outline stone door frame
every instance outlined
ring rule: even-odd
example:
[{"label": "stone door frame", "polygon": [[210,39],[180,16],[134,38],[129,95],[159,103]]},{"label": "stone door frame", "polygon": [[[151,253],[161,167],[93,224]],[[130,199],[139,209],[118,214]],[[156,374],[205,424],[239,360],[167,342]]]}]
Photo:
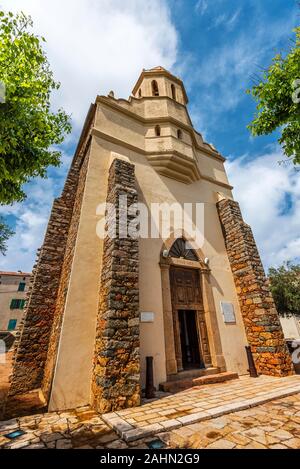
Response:
[{"label": "stone door frame", "polygon": [[[205,328],[207,332],[208,345],[209,353],[203,354],[204,363],[206,368],[215,367],[222,371],[226,371],[225,360],[223,354],[220,333],[218,324],[211,283],[211,272],[209,268],[203,261],[203,252],[199,249],[194,249],[199,261],[188,260],[180,258],[164,257],[163,255],[164,251],[169,251],[172,245],[177,238],[173,236],[165,242],[161,251],[160,261],[162,287],[163,313],[165,346],[166,364],[166,370],[167,378],[181,371],[180,366],[181,351],[178,346],[178,340],[174,339],[178,336],[178,330],[174,334],[174,314],[171,295],[170,270],[171,266],[192,269],[197,269],[199,273],[200,288],[202,293],[203,303],[203,310],[197,310],[197,319],[199,330],[201,337],[205,335]],[[201,321],[204,325],[201,332]],[[204,345],[200,343],[200,348]],[[179,236],[185,238],[185,236]]]},{"label": "stone door frame", "polygon": [[177,269],[183,272],[192,270],[198,273],[197,278],[198,287],[200,291],[200,274],[199,269],[192,269],[186,266],[182,267],[174,264],[174,260],[172,257],[169,272],[170,276],[171,294],[174,333],[175,351],[178,371],[184,371],[183,363],[181,341],[179,318],[179,310],[190,310],[195,312],[195,322],[197,333],[199,352],[200,356],[205,368],[208,368],[212,366],[209,346],[209,342],[204,314],[203,302],[202,297],[202,291],[200,301],[194,296],[193,301],[183,305],[176,303],[176,299],[172,295],[173,282],[175,282],[174,276]]}]

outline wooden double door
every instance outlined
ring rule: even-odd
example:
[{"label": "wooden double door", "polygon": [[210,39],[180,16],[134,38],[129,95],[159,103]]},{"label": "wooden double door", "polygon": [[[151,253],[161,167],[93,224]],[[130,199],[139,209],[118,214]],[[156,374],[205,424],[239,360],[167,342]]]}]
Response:
[{"label": "wooden double door", "polygon": [[170,271],[171,294],[172,302],[173,322],[175,349],[178,372],[185,369],[204,368],[211,363],[207,331],[204,312],[200,282],[199,270],[171,266]]}]

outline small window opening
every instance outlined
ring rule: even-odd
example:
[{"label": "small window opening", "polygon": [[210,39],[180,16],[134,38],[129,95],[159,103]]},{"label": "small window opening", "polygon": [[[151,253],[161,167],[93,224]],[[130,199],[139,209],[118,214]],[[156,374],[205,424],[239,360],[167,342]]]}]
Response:
[{"label": "small window opening", "polygon": [[174,84],[171,84],[171,87],[172,99],[176,100],[176,90]]},{"label": "small window opening", "polygon": [[159,96],[159,92],[158,85],[156,80],[153,80],[151,84],[152,88],[152,96]]},{"label": "small window opening", "polygon": [[178,139],[182,139],[182,132],[179,128],[177,131],[177,137]]},{"label": "small window opening", "polygon": [[155,134],[156,136],[160,136],[161,134],[161,129],[159,125],[156,125],[155,128]]},{"label": "small window opening", "polygon": [[143,96],[142,95],[141,89],[139,89],[138,94],[139,97]]}]

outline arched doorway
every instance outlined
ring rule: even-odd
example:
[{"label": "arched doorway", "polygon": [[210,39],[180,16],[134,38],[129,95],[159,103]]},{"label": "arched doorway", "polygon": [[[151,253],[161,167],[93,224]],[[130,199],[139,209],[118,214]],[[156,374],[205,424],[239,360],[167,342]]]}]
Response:
[{"label": "arched doorway", "polygon": [[193,269],[171,266],[170,271],[170,278],[174,331],[174,335],[178,372],[184,369],[201,368],[205,368],[201,346],[201,334],[198,327],[198,316],[203,310],[202,296],[200,290],[200,284],[198,271]]},{"label": "arched doorway", "polygon": [[200,256],[200,250],[193,249],[182,236],[174,240],[174,237],[166,241],[162,250],[160,263],[162,279],[162,288],[166,359],[166,369],[167,377],[178,373],[184,370],[209,368],[216,367],[221,371],[225,371],[225,362],[222,354],[221,343],[212,294],[209,269]]}]

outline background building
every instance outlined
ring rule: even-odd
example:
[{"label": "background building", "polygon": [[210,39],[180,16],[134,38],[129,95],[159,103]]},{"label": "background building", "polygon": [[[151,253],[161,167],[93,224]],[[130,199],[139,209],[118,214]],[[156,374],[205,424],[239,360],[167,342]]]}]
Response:
[{"label": "background building", "polygon": [[0,331],[13,331],[17,329],[23,316],[25,301],[29,285],[29,282],[31,274],[23,272],[8,272],[0,271]]}]

